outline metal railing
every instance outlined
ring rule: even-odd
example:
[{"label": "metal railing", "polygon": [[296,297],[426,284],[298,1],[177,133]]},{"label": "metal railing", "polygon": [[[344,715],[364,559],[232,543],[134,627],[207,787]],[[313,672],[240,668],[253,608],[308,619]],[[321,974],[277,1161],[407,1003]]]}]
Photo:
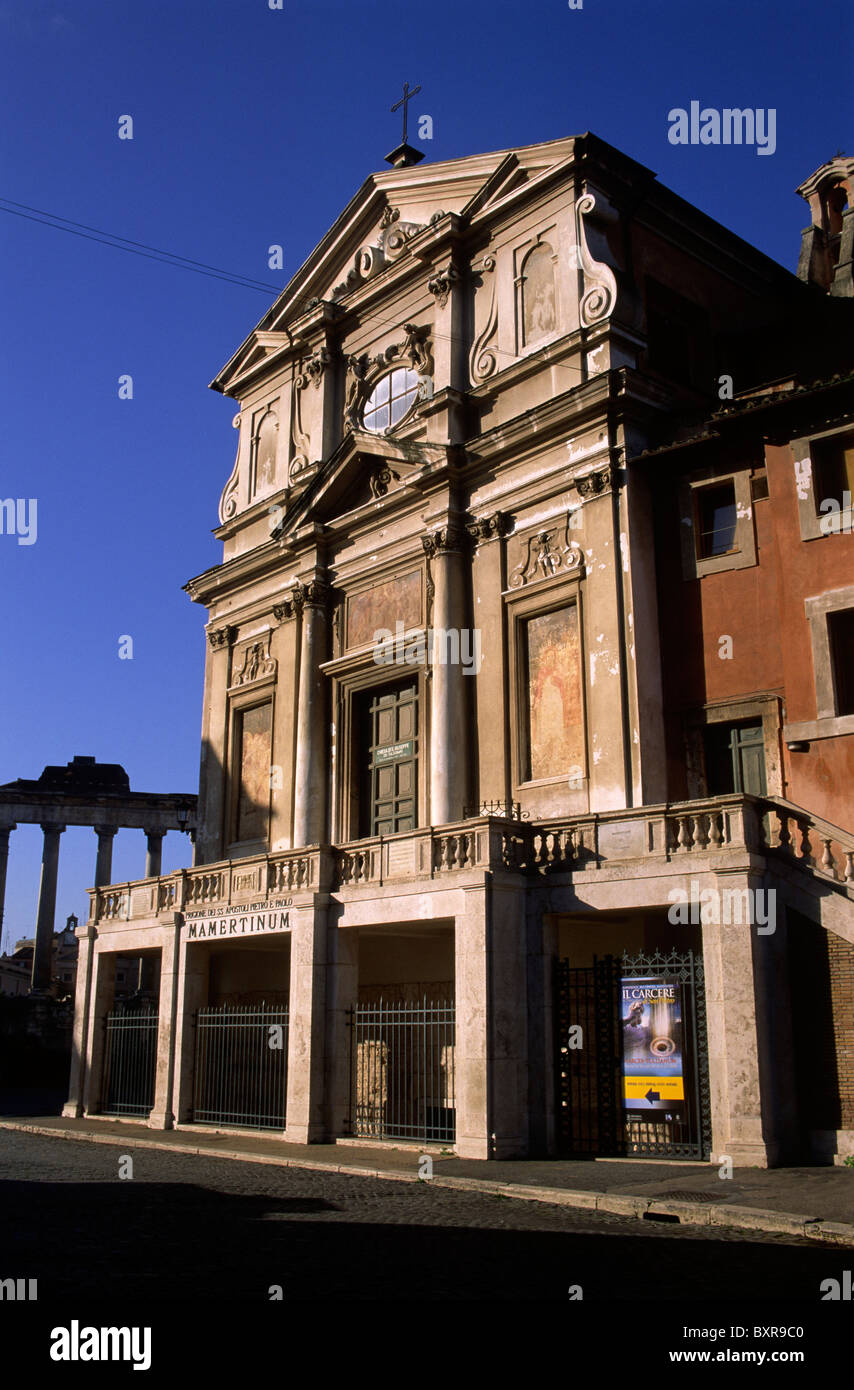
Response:
[{"label": "metal railing", "polygon": [[349,1011],[351,1034],[351,1133],[357,1137],[410,1139],[428,1141],[455,1141],[454,1053],[455,1049],[455,1003],[425,999],[418,1003],[379,1000],[373,1003],[358,1005]]},{"label": "metal railing", "polygon": [[202,1123],[220,1123],[232,1126],[261,1129],[284,1129],[286,1122],[289,1014],[287,1007],[262,1004],[244,1005],[227,1004],[203,1007],[197,1012],[193,1120]]},{"label": "metal railing", "polygon": [[120,1004],[106,1015],[105,1065],[102,1114],[148,1116],[154,1104],[158,1026],[158,1012],[152,1003],[132,1009]]}]

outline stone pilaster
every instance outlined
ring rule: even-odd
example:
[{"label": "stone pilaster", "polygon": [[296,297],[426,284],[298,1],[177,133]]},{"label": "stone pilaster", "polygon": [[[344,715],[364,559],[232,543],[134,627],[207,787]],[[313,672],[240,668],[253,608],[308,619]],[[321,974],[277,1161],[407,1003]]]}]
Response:
[{"label": "stone pilaster", "polygon": [[631,806],[631,735],[629,729],[621,547],[615,516],[613,489],[616,479],[610,462],[574,479],[574,485],[584,501],[581,518],[586,577],[584,597],[586,663],[585,684],[587,699],[589,809],[596,812]]},{"label": "stone pilaster", "polygon": [[291,948],[289,1014],[287,1103],[285,1139],[289,1142],[305,1144],[325,1138],[324,1093],[325,1078],[327,901],[317,894],[311,906],[291,908]]},{"label": "stone pilaster", "polygon": [[177,985],[179,964],[179,914],[163,918],[159,999],[159,1008],[154,1103],[147,1122],[150,1128],[171,1129],[174,1123],[173,1101],[176,1048],[176,1022],[178,1003]]},{"label": "stone pilaster", "polygon": [[203,864],[221,859],[223,852],[225,777],[227,750],[228,689],[232,646],[238,630],[230,625],[208,628],[209,649],[206,660],[197,830],[194,863]]},{"label": "stone pilaster", "polygon": [[[766,1167],[775,1160],[766,1143],[760,1080],[760,1054],[753,952],[762,948],[762,938],[757,938],[755,924],[744,922],[703,922],[702,929],[708,1033],[713,1158],[728,1155],[736,1165]],[[752,890],[761,885],[761,879],[748,874],[715,875],[721,910],[717,915],[725,918],[728,898],[720,895],[748,891],[752,905]]]},{"label": "stone pilaster", "polygon": [[89,924],[77,930],[78,948],[72,1047],[68,1095],[62,1111],[64,1117],[77,1118],[83,1116],[83,1101],[86,1072],[87,1051],[89,1043],[89,1026],[95,939],[97,935],[95,927]]},{"label": "stone pilaster", "polygon": [[348,1026],[348,1012],[358,1000],[358,932],[350,930],[340,930],[330,922],[328,938],[327,997],[327,1113],[329,1138],[346,1135],[350,1110],[351,1066],[350,1062],[351,1030]]},{"label": "stone pilaster", "polygon": [[456,922],[455,943],[456,1040],[455,1059],[456,1151],[462,1158],[500,1158],[523,1154],[527,1146],[527,1001],[525,911],[524,887],[490,885],[465,891],[466,911]]},{"label": "stone pilaster", "polygon": [[[467,531],[475,548],[472,565],[473,627],[480,630],[481,668],[477,675],[464,678],[474,687],[477,728],[482,732],[477,745],[478,775],[475,801],[507,801],[511,799],[509,748],[509,720],[504,664],[504,620],[501,594],[506,587],[503,537],[508,529],[509,521],[501,512],[468,523]],[[495,736],[483,737],[484,730],[494,731]]]}]

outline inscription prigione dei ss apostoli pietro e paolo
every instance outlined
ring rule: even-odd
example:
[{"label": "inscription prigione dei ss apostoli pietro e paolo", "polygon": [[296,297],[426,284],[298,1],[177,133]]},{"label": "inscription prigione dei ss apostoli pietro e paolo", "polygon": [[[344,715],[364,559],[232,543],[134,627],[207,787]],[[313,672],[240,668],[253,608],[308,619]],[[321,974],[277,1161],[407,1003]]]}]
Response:
[{"label": "inscription prigione dei ss apostoli pietro e paolo", "polygon": [[292,903],[291,897],[247,904],[236,911],[230,907],[184,913],[188,939],[257,934],[290,929],[289,914],[286,910]]}]

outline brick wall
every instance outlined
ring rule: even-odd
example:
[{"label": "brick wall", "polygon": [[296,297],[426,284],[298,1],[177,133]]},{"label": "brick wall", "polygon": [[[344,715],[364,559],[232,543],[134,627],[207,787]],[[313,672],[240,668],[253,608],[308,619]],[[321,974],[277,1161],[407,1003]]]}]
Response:
[{"label": "brick wall", "polygon": [[802,1125],[805,1130],[854,1129],[854,946],[790,910],[789,917],[790,974],[798,1098]]}]

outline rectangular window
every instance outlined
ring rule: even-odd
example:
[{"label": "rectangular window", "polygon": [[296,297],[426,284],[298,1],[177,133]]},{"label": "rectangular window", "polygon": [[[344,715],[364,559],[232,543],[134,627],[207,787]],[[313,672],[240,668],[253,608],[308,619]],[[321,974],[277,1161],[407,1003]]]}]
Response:
[{"label": "rectangular window", "polygon": [[827,613],[829,640],[836,714],[842,716],[854,714],[854,609],[845,609]]},{"label": "rectangular window", "polygon": [[271,774],[272,718],[272,701],[240,710],[236,717],[235,757],[238,782],[236,799],[234,840],[239,841],[266,841],[268,834]]},{"label": "rectangular window", "polygon": [[700,488],[695,491],[697,548],[697,559],[707,559],[727,554],[736,549],[737,510],[734,483],[730,481],[713,486]]},{"label": "rectangular window", "polygon": [[814,488],[816,514],[823,515],[822,504],[833,500],[839,510],[848,510],[854,495],[854,434],[846,434],[815,441],[810,450],[815,471]]},{"label": "rectangular window", "polygon": [[581,681],[580,646],[577,605],[574,603],[528,619],[524,624],[525,690],[527,709],[527,748],[523,779],[529,781],[565,776],[584,765],[584,738]]}]

